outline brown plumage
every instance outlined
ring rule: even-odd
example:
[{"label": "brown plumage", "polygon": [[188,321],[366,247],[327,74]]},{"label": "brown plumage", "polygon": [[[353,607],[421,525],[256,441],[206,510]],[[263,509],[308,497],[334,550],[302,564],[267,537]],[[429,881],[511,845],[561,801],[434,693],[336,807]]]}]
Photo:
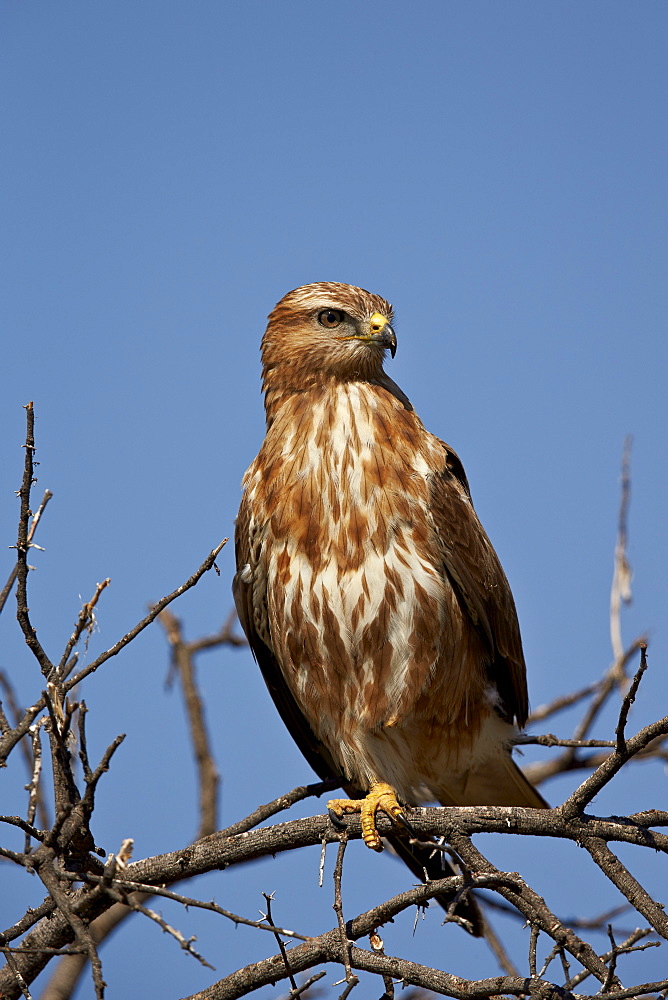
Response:
[{"label": "brown plumage", "polygon": [[[453,450],[425,429],[405,395],[383,370],[385,352],[396,348],[390,303],[362,289],[338,283],[315,283],[289,292],[272,311],[262,347],[267,432],[262,448],[246,474],[236,533],[237,565],[234,590],[239,617],[280,714],[309,763],[321,777],[337,776],[354,798],[387,785],[405,805],[435,800],[444,805],[543,805],[544,801],[513,762],[510,750],[516,727],[525,724],[528,707],[524,658],[512,594],[497,557],[475,513],[462,465]],[[405,843],[399,853],[421,874],[425,858],[406,857]],[[350,811],[352,803],[333,802],[336,812]],[[369,846],[377,846],[375,829],[364,836]]]}]

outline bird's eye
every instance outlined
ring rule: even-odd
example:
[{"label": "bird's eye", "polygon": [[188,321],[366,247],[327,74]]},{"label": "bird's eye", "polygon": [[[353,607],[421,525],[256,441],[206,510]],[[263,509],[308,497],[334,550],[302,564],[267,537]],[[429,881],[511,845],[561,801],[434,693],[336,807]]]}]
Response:
[{"label": "bird's eye", "polygon": [[329,329],[332,329],[338,326],[343,321],[344,313],[340,310],[329,309],[321,311],[318,315],[318,320],[321,325]]}]

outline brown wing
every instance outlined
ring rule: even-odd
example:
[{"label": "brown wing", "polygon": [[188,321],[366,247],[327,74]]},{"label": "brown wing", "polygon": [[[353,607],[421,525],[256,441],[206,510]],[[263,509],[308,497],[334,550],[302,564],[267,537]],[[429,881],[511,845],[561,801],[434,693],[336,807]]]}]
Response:
[{"label": "brown wing", "polygon": [[260,635],[256,624],[259,616],[264,616],[263,634],[270,635],[266,611],[266,595],[257,592],[259,588],[254,584],[255,567],[251,564],[251,521],[248,500],[244,495],[236,523],[235,544],[237,571],[233,583],[233,593],[238,616],[254,657],[259,665],[266,685],[280,715],[290,734],[311,767],[322,780],[330,778],[343,779],[331,756],[323,744],[318,741],[284,680],[282,672],[272,650]]},{"label": "brown wing", "polygon": [[463,611],[484,638],[489,651],[488,676],[499,692],[499,714],[511,723],[514,717],[521,728],[525,723],[528,713],[526,670],[517,615],[511,590],[498,558],[473,508],[467,480],[461,463],[455,452],[443,442],[439,442],[443,448],[443,467],[433,474],[431,482],[430,512],[439,538],[445,572],[452,583]]},{"label": "brown wing", "polygon": [[[266,600],[255,595],[252,581],[250,515],[248,502],[244,496],[236,523],[235,544],[237,570],[233,582],[233,591],[238,617],[271,696],[288,731],[311,767],[322,780],[333,778],[339,781],[351,798],[362,798],[366,791],[345,782],[327,749],[318,741],[284,680],[280,667],[272,651],[259,635],[256,625],[256,610],[266,616]],[[417,845],[408,843],[401,831],[386,837],[391,846],[418,879],[439,879],[457,873],[440,852],[425,844]],[[467,920],[469,933],[477,937],[483,934],[484,923],[475,899],[470,896],[458,903],[456,913]],[[435,898],[447,913],[451,905],[453,896],[444,894]],[[264,633],[269,631],[265,621]]]}]

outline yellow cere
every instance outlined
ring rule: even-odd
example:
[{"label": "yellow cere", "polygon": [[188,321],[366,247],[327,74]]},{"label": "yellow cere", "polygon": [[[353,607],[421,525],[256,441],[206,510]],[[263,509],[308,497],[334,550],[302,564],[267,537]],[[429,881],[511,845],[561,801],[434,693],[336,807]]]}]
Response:
[{"label": "yellow cere", "polygon": [[386,317],[376,311],[370,318],[369,322],[371,330],[374,332],[380,332],[389,322]]}]

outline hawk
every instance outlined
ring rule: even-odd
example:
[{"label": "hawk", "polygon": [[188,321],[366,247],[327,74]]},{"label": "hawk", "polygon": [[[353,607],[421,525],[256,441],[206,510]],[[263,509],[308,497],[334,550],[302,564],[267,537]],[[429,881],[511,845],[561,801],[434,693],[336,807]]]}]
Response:
[{"label": "hawk", "polygon": [[[405,394],[383,369],[384,357],[397,349],[392,307],[386,300],[363,289],[340,283],[318,282],[290,291],[273,310],[261,345],[267,433],[258,456],[247,471],[236,528],[237,571],[233,587],[239,617],[272,698],[297,745],[320,778],[337,777],[351,798],[330,801],[330,813],[361,812],[363,837],[368,847],[383,849],[374,821],[378,808],[401,820],[404,806],[436,801],[443,805],[496,805],[542,807],[546,804],[511,758],[513,740],[528,711],[525,663],[514,602],[506,576],[473,507],[464,468],[454,450],[426,430]],[[439,877],[422,853],[398,833],[392,843],[418,876]]]}]

